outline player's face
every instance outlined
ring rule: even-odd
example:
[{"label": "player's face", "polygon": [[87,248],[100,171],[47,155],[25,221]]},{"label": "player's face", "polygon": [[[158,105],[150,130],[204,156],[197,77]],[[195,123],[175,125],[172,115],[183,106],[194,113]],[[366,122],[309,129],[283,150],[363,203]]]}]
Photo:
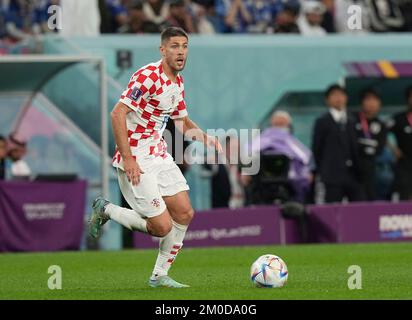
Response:
[{"label": "player's face", "polygon": [[172,70],[177,72],[183,70],[186,62],[188,49],[188,41],[186,37],[182,36],[175,36],[177,37],[172,37],[168,40],[163,43],[160,49],[163,58],[167,64]]},{"label": "player's face", "polygon": [[331,92],[327,98],[326,101],[329,106],[339,110],[343,110],[346,106],[347,102],[347,95],[343,92],[339,90],[335,90]]}]

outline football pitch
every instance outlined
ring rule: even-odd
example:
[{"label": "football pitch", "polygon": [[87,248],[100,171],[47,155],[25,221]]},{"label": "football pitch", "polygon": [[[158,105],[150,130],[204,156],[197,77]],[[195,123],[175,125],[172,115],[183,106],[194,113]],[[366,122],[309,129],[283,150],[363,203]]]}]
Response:
[{"label": "football pitch", "polygon": [[[147,284],[158,250],[128,250],[113,252],[71,252],[28,254],[0,254],[0,299],[139,299],[162,300],[191,299],[213,300],[244,299],[251,300],[266,299],[412,299],[412,243],[388,243],[384,244],[314,245],[208,248],[183,248],[169,274],[178,281],[189,284],[190,288],[175,289],[163,288],[150,288]],[[250,266],[257,257],[267,253],[278,255],[285,260],[289,270],[289,279],[285,287],[278,289],[254,288],[249,278]],[[52,290],[48,289],[48,279],[53,275],[48,273],[48,268],[52,265],[58,265],[62,271],[62,290]],[[361,289],[348,289],[348,280],[353,274],[348,272],[348,268],[353,265],[359,266],[361,270]]]}]

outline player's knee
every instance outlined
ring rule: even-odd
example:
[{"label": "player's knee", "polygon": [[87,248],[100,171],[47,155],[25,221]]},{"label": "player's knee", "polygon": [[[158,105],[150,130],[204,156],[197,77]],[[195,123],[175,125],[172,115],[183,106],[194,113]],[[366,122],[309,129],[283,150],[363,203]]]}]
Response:
[{"label": "player's knee", "polygon": [[192,207],[189,207],[181,213],[180,217],[182,222],[187,225],[190,223],[194,216],[194,211]]},{"label": "player's knee", "polygon": [[152,226],[151,230],[151,234],[157,237],[163,237],[165,236],[171,231],[172,227],[171,221],[167,222],[153,226]]},{"label": "player's knee", "polygon": [[158,231],[159,236],[162,237],[166,236],[171,230],[172,228],[172,223],[170,222],[161,226],[160,227]]}]

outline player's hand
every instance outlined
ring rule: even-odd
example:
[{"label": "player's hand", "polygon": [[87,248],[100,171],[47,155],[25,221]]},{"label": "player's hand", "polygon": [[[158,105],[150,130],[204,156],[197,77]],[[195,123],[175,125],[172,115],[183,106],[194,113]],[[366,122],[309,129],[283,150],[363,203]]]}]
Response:
[{"label": "player's hand", "polygon": [[224,152],[223,151],[223,149],[217,137],[213,136],[206,135],[206,145],[213,148],[220,153]]},{"label": "player's hand", "polygon": [[128,158],[123,160],[123,165],[128,181],[132,183],[132,185],[137,186],[140,181],[140,175],[144,173],[141,169],[136,161],[133,157]]}]

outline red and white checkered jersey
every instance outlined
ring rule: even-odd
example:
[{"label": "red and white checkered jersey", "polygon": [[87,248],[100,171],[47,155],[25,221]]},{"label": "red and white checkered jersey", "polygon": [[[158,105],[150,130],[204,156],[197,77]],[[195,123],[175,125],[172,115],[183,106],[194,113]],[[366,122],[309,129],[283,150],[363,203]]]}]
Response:
[{"label": "red and white checkered jersey", "polygon": [[[181,118],[187,116],[186,105],[184,99],[184,88],[183,79],[180,73],[177,77],[176,82],[172,82],[163,71],[161,60],[160,61],[146,65],[134,73],[131,78],[127,88],[122,94],[119,101],[131,108],[134,111],[127,114],[126,122],[128,131],[128,139],[132,154],[139,161],[139,157],[156,157],[160,156],[165,158],[167,154],[166,150],[167,146],[162,136],[164,129],[169,118],[174,119]],[[113,166],[122,168],[122,158],[116,147],[115,154],[113,158]]]}]

